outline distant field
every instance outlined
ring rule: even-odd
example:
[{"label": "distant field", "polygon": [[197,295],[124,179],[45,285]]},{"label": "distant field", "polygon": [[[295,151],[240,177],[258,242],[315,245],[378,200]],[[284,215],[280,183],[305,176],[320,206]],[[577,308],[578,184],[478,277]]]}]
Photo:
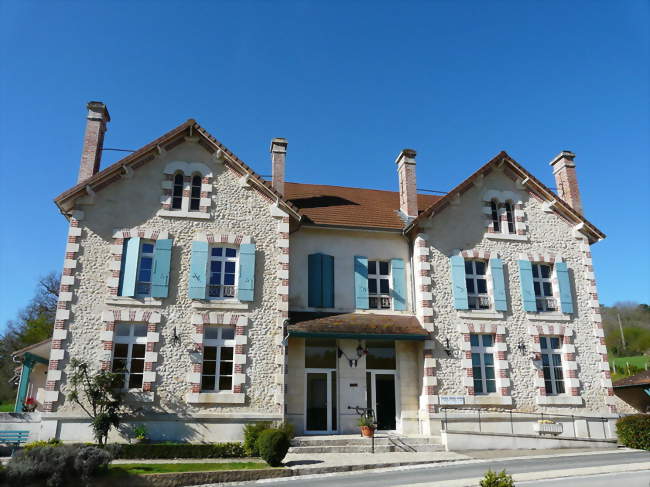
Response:
[{"label": "distant field", "polygon": [[650,369],[650,357],[646,356],[634,356],[630,357],[620,357],[616,358],[609,363],[614,363],[617,373],[620,369],[622,370],[629,363],[630,366],[634,366],[639,368],[643,370],[646,368],[646,364],[648,364],[648,369]]}]

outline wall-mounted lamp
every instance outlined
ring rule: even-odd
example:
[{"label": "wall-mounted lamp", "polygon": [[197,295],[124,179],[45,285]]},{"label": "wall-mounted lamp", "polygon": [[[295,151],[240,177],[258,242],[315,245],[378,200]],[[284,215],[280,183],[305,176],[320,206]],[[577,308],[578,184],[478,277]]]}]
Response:
[{"label": "wall-mounted lamp", "polygon": [[362,345],[361,341],[359,341],[359,344],[356,349],[357,354],[358,358],[360,358],[367,354],[368,352],[367,348],[364,348]]},{"label": "wall-mounted lamp", "polygon": [[517,349],[523,354],[527,353],[526,352],[526,347],[525,343],[522,342],[517,345]]},{"label": "wall-mounted lamp", "polygon": [[171,339],[172,344],[175,346],[179,346],[181,343],[181,339],[177,333],[177,330],[175,326],[173,329],[173,333]]},{"label": "wall-mounted lamp", "polygon": [[[353,359],[349,358],[341,348],[338,348],[338,358],[342,358],[340,357],[343,356],[348,360],[350,368],[356,368],[358,364],[358,359]],[[357,352],[358,354],[358,350],[357,348]]]},{"label": "wall-mounted lamp", "polygon": [[445,345],[444,350],[447,355],[447,356],[451,357],[453,352],[451,349],[449,341],[449,338],[446,338],[445,341]]}]

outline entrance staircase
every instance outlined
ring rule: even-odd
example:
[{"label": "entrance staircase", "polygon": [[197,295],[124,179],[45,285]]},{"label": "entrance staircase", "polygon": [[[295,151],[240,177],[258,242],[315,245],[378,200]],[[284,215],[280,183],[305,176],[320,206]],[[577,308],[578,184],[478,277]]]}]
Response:
[{"label": "entrance staircase", "polygon": [[[318,453],[324,454],[329,453],[372,453],[372,439],[364,438],[359,435],[341,435],[321,436],[315,435],[313,436],[301,436],[293,438],[289,453],[313,454]],[[375,433],[374,453],[407,452],[429,452],[444,451],[445,449],[441,442],[440,437],[422,436],[408,436],[380,433]]]}]

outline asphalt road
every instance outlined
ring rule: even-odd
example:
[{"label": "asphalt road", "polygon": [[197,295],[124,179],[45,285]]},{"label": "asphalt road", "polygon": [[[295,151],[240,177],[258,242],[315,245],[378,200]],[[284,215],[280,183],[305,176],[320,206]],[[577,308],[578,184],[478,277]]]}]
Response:
[{"label": "asphalt road", "polygon": [[[607,474],[607,465],[621,465],[646,462],[650,462],[650,452],[619,452],[608,454],[580,454],[547,458],[524,458],[512,460],[489,459],[477,461],[445,463],[431,466],[415,468],[411,467],[379,472],[366,471],[361,473],[346,473],[314,477],[301,477],[253,482],[257,486],[289,486],[296,487],[306,485],[310,487],[386,487],[482,477],[489,468],[495,471],[505,470],[510,474],[573,469],[588,467],[601,467],[603,473]],[[603,475],[602,483],[594,483],[593,479],[600,476],[577,477],[575,482],[566,478],[555,481],[539,481],[527,483],[523,482],[516,484],[536,487],[569,485],[575,487],[586,485],[593,487],[600,485],[611,487],[614,478],[619,485],[621,476],[630,476],[630,483],[625,482],[625,487],[650,486],[650,470],[632,475],[625,473]],[[253,485],[251,481],[236,485]]]},{"label": "asphalt road", "polygon": [[646,471],[641,472],[618,473],[599,475],[581,476],[568,478],[555,479],[527,482],[517,482],[517,487],[563,487],[569,485],[572,487],[610,487],[616,483],[629,487],[650,487],[650,472]]}]

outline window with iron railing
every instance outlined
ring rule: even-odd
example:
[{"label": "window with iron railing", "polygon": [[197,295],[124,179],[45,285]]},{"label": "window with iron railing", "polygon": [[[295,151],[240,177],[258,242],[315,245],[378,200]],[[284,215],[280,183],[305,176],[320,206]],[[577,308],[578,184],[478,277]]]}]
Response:
[{"label": "window with iron railing", "polygon": [[392,306],[390,292],[390,266],[388,261],[378,261],[368,260],[368,282],[369,308],[374,309],[391,309]]},{"label": "window with iron railing", "polygon": [[208,290],[208,299],[215,299],[234,298],[236,294],[237,258],[237,249],[232,247],[218,246],[212,246],[210,252]]},{"label": "window with iron railing", "polygon": [[554,297],[551,277],[552,273],[552,266],[547,264],[534,264],[532,266],[533,284],[535,293],[537,308],[537,312],[548,312],[557,311],[557,301]]},{"label": "window with iron railing", "polygon": [[486,279],[487,266],[484,261],[472,260],[465,260],[465,275],[469,309],[478,310],[491,309],[491,304],[487,289],[487,277]]}]

